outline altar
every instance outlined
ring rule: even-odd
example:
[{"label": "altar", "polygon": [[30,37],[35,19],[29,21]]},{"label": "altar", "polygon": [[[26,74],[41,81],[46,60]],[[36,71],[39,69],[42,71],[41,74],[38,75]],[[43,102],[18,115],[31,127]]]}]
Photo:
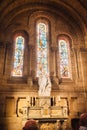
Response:
[{"label": "altar", "polygon": [[52,118],[50,119],[55,118],[68,118],[69,111],[69,107],[67,101],[67,99],[62,97],[63,98],[57,97],[28,97],[26,98],[22,98],[18,101],[17,108],[18,106],[17,110],[17,114],[20,118],[20,116],[23,118],[29,119],[30,118]]},{"label": "altar", "polygon": [[18,110],[17,112],[18,116],[22,118],[23,126],[27,120],[32,119],[36,120],[40,128],[40,130],[48,130],[50,127],[50,130],[51,130],[51,128],[55,130],[58,128],[56,127],[62,127],[64,126],[65,128],[65,124],[68,119],[69,111],[69,107],[67,102],[67,98],[57,96],[55,97],[43,97],[45,96],[39,97],[40,96],[36,97],[29,97],[29,96],[25,98],[20,98],[20,100],[18,102]]}]

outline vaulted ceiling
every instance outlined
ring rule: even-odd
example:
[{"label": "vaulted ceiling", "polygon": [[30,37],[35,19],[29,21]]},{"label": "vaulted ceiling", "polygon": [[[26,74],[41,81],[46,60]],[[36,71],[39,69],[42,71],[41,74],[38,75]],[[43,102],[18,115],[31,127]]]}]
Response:
[{"label": "vaulted ceiling", "polygon": [[[72,24],[75,24],[79,26],[79,28],[83,29],[85,33],[85,30],[87,26],[87,4],[86,0],[0,0],[0,30],[4,30],[3,31],[10,25],[11,25],[11,23],[14,19],[16,17],[21,17],[24,13],[29,17],[30,14],[35,11],[44,11],[52,13],[55,15],[56,15],[60,16],[64,18],[68,21],[72,21]],[[17,24],[19,24],[18,22]]]}]

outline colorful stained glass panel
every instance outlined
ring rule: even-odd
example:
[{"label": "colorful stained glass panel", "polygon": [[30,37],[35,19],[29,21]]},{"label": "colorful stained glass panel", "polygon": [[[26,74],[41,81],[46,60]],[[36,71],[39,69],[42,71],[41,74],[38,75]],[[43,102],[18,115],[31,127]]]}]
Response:
[{"label": "colorful stained glass panel", "polygon": [[70,78],[70,74],[69,65],[69,44],[64,40],[59,40],[59,49],[60,63],[60,72],[61,78]]},{"label": "colorful stained glass panel", "polygon": [[39,23],[37,26],[37,76],[38,76],[42,73],[46,73],[44,74],[48,73],[48,53],[47,38],[47,25],[43,23]]},{"label": "colorful stained glass panel", "polygon": [[14,61],[12,73],[12,76],[22,76],[23,74],[23,62],[24,48],[24,38],[22,36],[18,36],[15,41],[15,46],[14,57]]}]

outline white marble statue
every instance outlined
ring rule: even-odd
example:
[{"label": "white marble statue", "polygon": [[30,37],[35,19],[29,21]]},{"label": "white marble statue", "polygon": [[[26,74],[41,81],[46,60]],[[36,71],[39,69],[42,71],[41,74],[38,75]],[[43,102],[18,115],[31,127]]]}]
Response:
[{"label": "white marble statue", "polygon": [[43,74],[43,72],[39,77],[38,83],[39,85],[39,96],[50,96],[51,90],[51,83],[50,78],[47,74]]}]

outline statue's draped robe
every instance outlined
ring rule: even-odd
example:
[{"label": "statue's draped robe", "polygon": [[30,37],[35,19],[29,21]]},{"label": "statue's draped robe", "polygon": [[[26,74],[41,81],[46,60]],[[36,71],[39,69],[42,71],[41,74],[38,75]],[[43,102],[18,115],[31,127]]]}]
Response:
[{"label": "statue's draped robe", "polygon": [[49,76],[43,75],[42,74],[39,78],[38,82],[39,84],[39,96],[50,96],[51,88],[51,82]]}]

